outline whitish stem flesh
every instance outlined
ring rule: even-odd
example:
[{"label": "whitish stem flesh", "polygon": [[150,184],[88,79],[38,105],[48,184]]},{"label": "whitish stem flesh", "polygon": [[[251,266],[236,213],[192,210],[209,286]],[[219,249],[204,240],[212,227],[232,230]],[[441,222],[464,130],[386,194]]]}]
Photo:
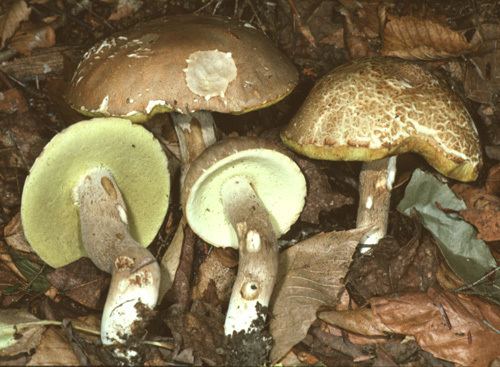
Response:
[{"label": "whitish stem flesh", "polygon": [[216,129],[215,122],[211,113],[206,111],[198,111],[189,115],[185,115],[177,113],[171,113],[172,118],[179,143],[181,156],[182,168],[186,167],[204,151],[208,147],[212,145],[217,141],[216,134]]},{"label": "whitish stem flesh", "polygon": [[136,353],[130,345],[125,346],[141,337],[146,322],[157,302],[160,278],[160,268],[152,254],[132,238],[129,232],[126,206],[119,189],[112,176],[105,168],[95,168],[86,174],[75,188],[74,192],[79,208],[79,212],[82,242],[89,257],[99,269],[112,274],[111,282],[103,313],[101,327],[101,338],[104,345],[116,345],[115,353],[119,356],[129,360],[135,357]]},{"label": "whitish stem flesh", "polygon": [[359,228],[369,226],[374,226],[374,230],[370,232],[361,239],[361,253],[366,253],[374,246],[386,235],[387,231],[391,192],[395,177],[396,171],[396,156],[391,157],[369,162],[365,162],[360,173],[359,184],[359,202],[356,226]]},{"label": "whitish stem flesh", "polygon": [[247,332],[258,331],[256,325],[252,326],[252,322],[265,315],[258,315],[256,304],[267,307],[272,294],[276,279],[278,267],[278,254],[277,237],[272,225],[269,214],[249,182],[243,177],[233,177],[224,184],[221,191],[222,200],[227,217],[237,233],[239,244],[239,263],[237,276],[233,287],[225,322],[225,334],[230,336],[235,332],[243,331]]}]

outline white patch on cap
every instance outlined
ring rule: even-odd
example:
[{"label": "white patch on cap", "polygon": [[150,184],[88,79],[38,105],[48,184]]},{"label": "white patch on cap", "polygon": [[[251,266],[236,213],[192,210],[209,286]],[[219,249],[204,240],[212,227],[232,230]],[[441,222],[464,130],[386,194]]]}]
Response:
[{"label": "white patch on cap", "polygon": [[225,53],[217,50],[211,50],[209,51],[197,51],[191,54],[187,60],[187,68],[184,69],[187,86],[195,94],[202,96],[208,101],[210,98],[219,96],[223,98],[228,86],[237,76],[237,68],[230,52]]},{"label": "white patch on cap", "polygon": [[90,111],[92,112],[96,112],[100,113],[105,114],[108,112],[109,100],[109,95],[106,95],[103,99],[98,109]]},{"label": "white patch on cap", "polygon": [[163,100],[150,100],[147,105],[145,110],[147,114],[151,113],[151,112],[155,107],[160,106],[165,106],[166,104],[167,103]]},{"label": "white patch on cap", "polygon": [[147,58],[150,56],[145,55],[141,55],[134,53],[132,53],[127,55],[128,58],[136,58],[138,59],[143,58]]}]

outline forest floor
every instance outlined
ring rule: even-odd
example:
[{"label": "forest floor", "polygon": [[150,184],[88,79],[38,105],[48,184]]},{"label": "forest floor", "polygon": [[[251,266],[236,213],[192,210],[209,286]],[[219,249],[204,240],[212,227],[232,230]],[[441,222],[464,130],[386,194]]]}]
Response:
[{"label": "forest floor", "polygon": [[[279,284],[292,284],[294,276],[307,277],[305,270],[309,265],[325,276],[321,279],[310,276],[309,281],[336,285],[305,290],[299,303],[276,291],[267,318],[274,344],[268,360],[271,364],[317,366],[500,366],[500,279],[498,263],[500,256],[500,28],[500,2],[493,0],[424,1],[402,0],[78,0],[7,0],[0,2],[0,365],[113,365],[119,363],[99,341],[99,325],[110,277],[85,258],[55,270],[38,258],[24,237],[19,213],[24,182],[35,159],[54,135],[85,117],[68,107],[64,94],[84,53],[102,39],[154,18],[184,14],[232,17],[262,31],[294,64],[299,72],[299,84],[289,96],[273,106],[241,115],[213,114],[222,136],[259,136],[274,139],[299,109],[315,82],[336,67],[362,57],[386,56],[410,60],[437,75],[462,99],[478,129],[484,161],[477,181],[467,184],[442,177],[422,157],[408,152],[398,159],[397,176],[392,191],[388,234],[370,254],[341,257],[356,224],[360,163],[324,161],[295,156],[309,183],[306,206],[297,223],[279,241],[281,250]],[[238,252],[231,249],[214,249],[197,237],[185,235],[172,284],[160,302],[141,347],[143,365],[224,365],[228,353],[222,325],[238,264]],[[182,216],[178,187],[173,187],[170,207],[165,223],[149,249],[162,265]],[[158,114],[144,125],[170,150],[174,161],[180,150],[170,119]],[[432,181],[429,201],[425,203],[410,187]],[[309,291],[316,291],[316,302],[308,300]],[[292,256],[302,266],[285,264]],[[458,241],[452,233],[470,233]],[[338,262],[333,270],[326,255]]]}]

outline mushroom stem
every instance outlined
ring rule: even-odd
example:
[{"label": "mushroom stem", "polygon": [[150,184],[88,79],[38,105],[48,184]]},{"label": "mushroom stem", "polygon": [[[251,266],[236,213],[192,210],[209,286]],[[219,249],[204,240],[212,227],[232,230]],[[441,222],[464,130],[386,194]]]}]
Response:
[{"label": "mushroom stem", "polygon": [[364,163],[360,172],[359,197],[359,201],[356,226],[358,228],[370,226],[375,226],[375,229],[364,236],[361,240],[361,253],[366,253],[386,235],[388,222],[388,217],[390,204],[391,192],[395,177],[396,171],[396,156],[386,158]]},{"label": "mushroom stem", "polygon": [[236,332],[242,331],[246,334],[263,331],[266,316],[265,309],[260,309],[258,305],[267,307],[276,281],[278,266],[278,254],[277,237],[272,225],[270,216],[253,188],[246,178],[236,176],[225,182],[221,190],[222,201],[226,214],[238,237],[239,247],[239,263],[237,276],[233,287],[225,322],[225,334],[231,336]]},{"label": "mushroom stem", "polygon": [[[155,307],[158,297],[160,274],[160,269],[155,259],[149,251],[133,239],[129,232],[126,206],[121,193],[110,172],[103,168],[95,168],[86,173],[74,190],[74,195],[79,208],[79,212],[82,242],[89,257],[99,269],[112,274],[111,282],[103,313],[101,327],[101,338],[104,345],[129,343],[140,338],[151,311]],[[128,359],[134,357],[138,354],[128,346],[114,350],[116,355]]]},{"label": "mushroom stem", "polygon": [[178,138],[180,148],[182,167],[185,167],[195,159],[209,146],[213,145],[217,140],[215,122],[211,113],[206,111],[198,111],[189,115],[185,115],[177,113],[172,113],[170,114],[174,123],[175,130]]}]

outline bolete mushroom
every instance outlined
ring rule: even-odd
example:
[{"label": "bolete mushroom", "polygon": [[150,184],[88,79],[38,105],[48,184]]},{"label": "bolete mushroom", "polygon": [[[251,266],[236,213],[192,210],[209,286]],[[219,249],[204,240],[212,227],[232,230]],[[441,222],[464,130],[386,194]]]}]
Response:
[{"label": "bolete mushroom", "polygon": [[396,171],[395,155],[407,152],[414,152],[423,156],[427,162],[443,175],[462,181],[472,181],[476,179],[482,163],[481,152],[478,134],[473,121],[459,97],[435,76],[416,64],[392,58],[374,58],[358,60],[335,69],[319,80],[298,112],[281,134],[283,142],[295,151],[312,158],[328,160],[345,160],[364,161],[360,176],[359,201],[357,226],[376,225],[377,229],[362,240],[364,253],[386,235],[391,190]]},{"label": "bolete mushroom", "polygon": [[214,119],[208,111],[239,114],[262,108],[277,102],[290,93],[297,83],[299,75],[292,63],[259,31],[247,24],[232,21],[227,18],[186,15],[175,15],[140,24],[133,28],[106,39],[88,51],[76,70],[67,95],[67,100],[72,107],[84,114],[91,116],[97,115],[122,117],[141,123],[157,113],[174,111],[172,117],[180,145],[183,166],[191,161],[208,146],[216,141]]},{"label": "bolete mushroom", "polygon": [[233,336],[233,332],[240,333],[239,341],[246,340],[241,347],[255,341],[255,335],[261,332],[264,324],[265,316],[265,309],[258,309],[259,305],[267,308],[277,276],[278,256],[277,238],[289,230],[290,226],[297,220],[303,207],[306,193],[306,181],[297,164],[282,152],[282,148],[268,140],[253,138],[228,138],[208,148],[191,164],[186,176],[181,196],[184,214],[192,230],[205,241],[217,247],[232,247],[239,250],[239,263],[237,276],[234,284],[225,322],[225,334]]},{"label": "bolete mushroom", "polygon": [[115,118],[98,118],[74,124],[56,135],[46,146],[33,165],[25,183],[22,196],[21,214],[25,236],[36,253],[48,264],[53,267],[63,266],[87,255],[99,269],[112,274],[111,282],[103,313],[101,327],[101,338],[104,345],[117,344],[116,354],[130,360],[136,356],[136,352],[123,344],[140,337],[150,309],[154,308],[157,303],[160,274],[159,267],[154,257],[145,247],[152,242],[162,223],[168,208],[170,181],[166,157],[159,142],[146,129],[127,120]]}]

